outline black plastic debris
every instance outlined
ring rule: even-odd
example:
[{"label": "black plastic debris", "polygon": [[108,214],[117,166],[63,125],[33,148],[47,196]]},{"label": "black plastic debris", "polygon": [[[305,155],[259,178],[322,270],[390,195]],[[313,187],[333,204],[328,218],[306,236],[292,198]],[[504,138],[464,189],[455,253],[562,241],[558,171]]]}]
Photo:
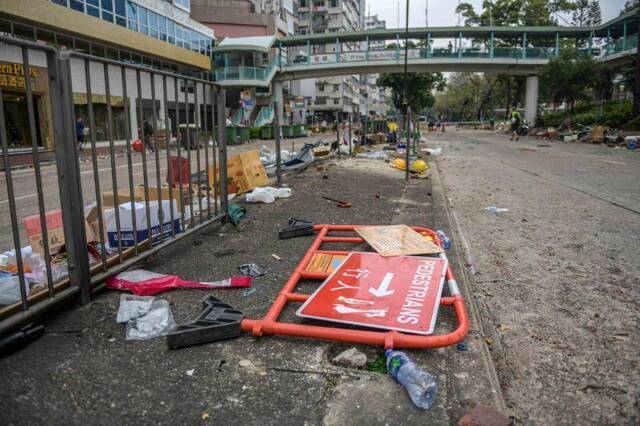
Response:
[{"label": "black plastic debris", "polygon": [[312,235],[313,233],[313,224],[311,221],[292,218],[289,218],[288,227],[282,228],[279,232],[279,239],[286,239],[303,236]]},{"label": "black plastic debris", "polygon": [[212,296],[207,296],[203,301],[204,308],[201,314],[193,321],[189,323],[180,325],[173,331],[167,334],[167,345],[169,349],[174,349],[208,343],[238,337],[241,333],[241,322],[244,317],[243,313],[218,299]]}]

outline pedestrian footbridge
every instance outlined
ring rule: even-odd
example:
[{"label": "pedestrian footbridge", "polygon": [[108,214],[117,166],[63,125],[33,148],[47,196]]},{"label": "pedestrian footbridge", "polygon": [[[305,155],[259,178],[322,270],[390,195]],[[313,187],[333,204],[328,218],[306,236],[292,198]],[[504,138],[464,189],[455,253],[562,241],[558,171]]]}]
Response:
[{"label": "pedestrian footbridge", "polygon": [[223,39],[214,49],[216,84],[225,87],[267,87],[282,81],[366,73],[398,73],[404,71],[405,61],[409,72],[481,72],[527,76],[527,119],[534,119],[538,88],[538,75],[545,64],[560,53],[561,49],[574,48],[615,65],[629,60],[636,50],[638,41],[638,10],[636,9],[598,26],[588,27],[529,27],[525,26],[442,27],[377,30],[299,35],[283,37],[279,36],[232,38]]}]

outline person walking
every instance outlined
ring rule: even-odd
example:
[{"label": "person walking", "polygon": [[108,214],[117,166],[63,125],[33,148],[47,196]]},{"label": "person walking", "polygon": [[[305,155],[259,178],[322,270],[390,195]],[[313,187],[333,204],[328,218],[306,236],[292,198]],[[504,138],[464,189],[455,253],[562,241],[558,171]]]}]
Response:
[{"label": "person walking", "polygon": [[82,118],[78,117],[75,125],[77,146],[79,150],[83,150],[85,148],[83,147],[84,141],[84,134],[85,126]]},{"label": "person walking", "polygon": [[145,145],[145,149],[147,146],[153,154],[155,151],[155,147],[153,141],[153,137],[154,133],[153,131],[153,127],[146,118],[144,121],[143,119],[143,140]]},{"label": "person walking", "polygon": [[521,115],[515,108],[511,115],[511,126],[512,134],[510,140],[514,141],[512,140],[518,141],[519,139],[519,132],[522,121]]}]

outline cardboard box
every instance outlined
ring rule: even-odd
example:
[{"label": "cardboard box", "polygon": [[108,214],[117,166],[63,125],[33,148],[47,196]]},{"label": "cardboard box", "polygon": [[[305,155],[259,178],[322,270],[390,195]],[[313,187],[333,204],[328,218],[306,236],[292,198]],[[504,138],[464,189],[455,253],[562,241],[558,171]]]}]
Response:
[{"label": "cardboard box", "polygon": [[[163,184],[160,189],[160,200],[172,200],[179,202],[180,188],[173,188],[170,193],[169,185]],[[134,187],[135,201],[144,202],[145,196],[144,185],[141,184]],[[148,193],[149,201],[158,201],[158,186],[149,186]],[[189,202],[190,195],[189,190],[186,186],[182,191],[183,197],[183,204],[187,205]],[[197,185],[193,185],[194,186],[197,190]]]},{"label": "cardboard box", "polygon": [[[133,247],[137,238],[138,244],[149,238],[147,225],[146,208],[145,203],[138,202],[133,204],[135,210],[136,226],[135,234],[132,220],[132,203],[121,204],[119,208],[120,226],[120,235],[118,235],[115,216],[115,208],[109,208],[104,210],[104,217],[109,246],[112,248],[117,248],[119,239],[123,247]],[[161,234],[163,239],[171,238],[172,228],[176,234],[181,232],[180,219],[180,214],[178,210],[176,201],[162,200],[164,201],[149,201],[149,212],[152,244],[160,243],[161,238]],[[160,209],[162,209],[163,219],[163,223],[161,227],[158,215]],[[173,208],[174,221],[171,223],[171,208]]]},{"label": "cardboard box", "polygon": [[[254,150],[241,153],[228,159],[227,163],[228,193],[234,193],[239,194],[247,192],[257,187],[263,186],[268,183],[268,179],[266,171],[260,159],[259,151]],[[209,169],[209,185],[214,186],[213,177],[218,175],[218,170],[214,170],[212,165]]]},{"label": "cardboard box", "polygon": [[[115,203],[114,191],[102,191],[102,207],[103,209],[111,207],[114,207]],[[119,204],[126,203],[131,201],[131,196],[129,188],[122,188],[117,191]],[[136,192],[134,187],[134,201],[144,201],[144,193],[141,198]]]},{"label": "cardboard box", "polygon": [[[62,214],[60,209],[45,213],[45,219],[47,227],[47,232],[49,248],[49,254],[55,254],[65,243]],[[44,255],[44,241],[40,219],[40,215],[32,215],[23,219],[23,225],[28,236],[30,244],[33,250],[39,254]],[[86,242],[90,242],[96,239],[89,224],[85,221]]]}]

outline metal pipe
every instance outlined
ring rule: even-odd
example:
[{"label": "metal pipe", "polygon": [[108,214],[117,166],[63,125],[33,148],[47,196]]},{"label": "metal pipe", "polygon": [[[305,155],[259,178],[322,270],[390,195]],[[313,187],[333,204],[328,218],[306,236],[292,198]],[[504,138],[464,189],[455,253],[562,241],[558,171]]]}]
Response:
[{"label": "metal pipe", "polygon": [[53,280],[51,269],[51,262],[49,242],[48,226],[46,220],[43,190],[42,189],[42,180],[37,141],[36,122],[31,83],[29,58],[28,49],[22,46],[22,55],[25,78],[25,90],[28,114],[28,121],[31,138],[32,152],[35,176],[36,189],[41,230],[45,263],[45,269],[47,280],[47,285],[50,297],[54,296]]}]

